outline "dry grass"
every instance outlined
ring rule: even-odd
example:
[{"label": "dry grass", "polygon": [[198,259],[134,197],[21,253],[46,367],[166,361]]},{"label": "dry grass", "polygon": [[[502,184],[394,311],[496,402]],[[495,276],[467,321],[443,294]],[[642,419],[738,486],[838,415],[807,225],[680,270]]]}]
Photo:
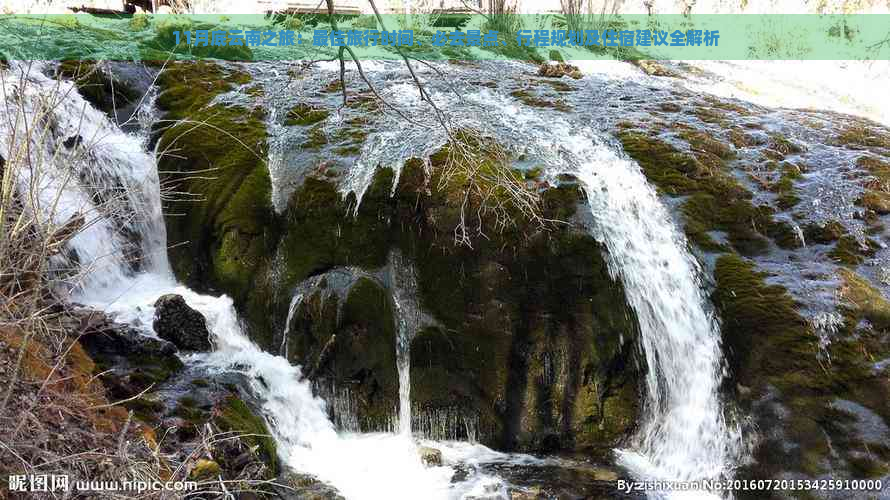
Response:
[{"label": "dry grass", "polygon": [[[192,477],[201,460],[215,460],[220,454],[246,447],[236,433],[222,433],[209,422],[198,431],[199,439],[188,443],[166,443],[155,436],[155,429],[139,421],[118,401],[109,401],[95,365],[78,341],[90,324],[68,304],[58,284],[72,285],[92,268],[65,259],[66,244],[101,218],[125,220],[129,217],[123,192],[95,199],[92,208],[64,219],[59,214],[59,202],[64,192],[79,182],[78,169],[90,159],[91,148],[97,147],[104,138],[84,138],[76,155],[60,153],[53,114],[73,89],[60,83],[38,97],[25,97],[27,86],[35,84],[26,75],[39,69],[26,65],[6,70],[0,82],[0,104],[3,108],[0,142],[0,310],[0,478],[0,498],[13,497],[5,478],[12,474],[68,476],[72,489],[76,480],[149,481],[195,480],[197,490],[189,493],[164,491],[144,492],[71,493],[71,498],[179,498],[198,495],[202,498],[230,498],[234,491],[265,491],[269,482],[259,460],[242,469],[238,477],[226,477],[221,473],[204,477]],[[54,188],[47,193],[45,180],[52,178]]]},{"label": "dry grass", "polygon": [[445,150],[444,161],[437,165],[436,179],[437,189],[450,198],[459,197],[448,201],[458,204],[460,208],[459,221],[454,230],[455,244],[472,247],[472,240],[477,237],[487,238],[486,227],[498,232],[521,225],[535,229],[547,228],[549,221],[542,217],[540,193],[536,190],[529,188],[521,174],[512,168],[510,155],[492,139],[480,136],[477,132],[464,130],[454,133]]}]

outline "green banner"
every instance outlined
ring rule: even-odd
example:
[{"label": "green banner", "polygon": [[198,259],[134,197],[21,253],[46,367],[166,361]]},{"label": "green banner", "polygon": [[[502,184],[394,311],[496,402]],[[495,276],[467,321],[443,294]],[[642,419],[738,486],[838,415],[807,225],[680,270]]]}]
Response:
[{"label": "green banner", "polygon": [[683,15],[530,15],[432,14],[375,16],[311,14],[287,15],[71,15],[0,15],[0,58],[28,60],[152,60],[213,58],[233,60],[273,60],[326,59],[340,55],[365,60],[400,59],[403,55],[422,60],[554,59],[556,50],[562,59],[751,60],[890,60],[890,15],[865,14],[831,15],[757,15],[747,14]]}]

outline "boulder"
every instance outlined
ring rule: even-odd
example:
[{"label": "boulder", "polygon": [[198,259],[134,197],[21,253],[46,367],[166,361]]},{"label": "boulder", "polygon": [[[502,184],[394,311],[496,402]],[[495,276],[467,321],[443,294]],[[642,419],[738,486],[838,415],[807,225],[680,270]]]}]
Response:
[{"label": "boulder", "polygon": [[560,78],[563,76],[568,76],[575,79],[580,79],[582,75],[578,67],[562,62],[545,62],[540,65],[538,71],[539,76],[554,78]]},{"label": "boulder", "polygon": [[202,314],[188,306],[182,296],[175,294],[167,294],[158,298],[155,304],[155,318],[153,324],[153,328],[160,338],[170,341],[180,349],[194,351],[205,351],[211,348],[206,321]]},{"label": "boulder", "polygon": [[422,462],[426,466],[430,467],[437,466],[441,466],[443,462],[442,461],[442,454],[440,450],[434,448],[422,446],[418,448],[418,452]]},{"label": "boulder", "polygon": [[117,323],[102,312],[87,309],[73,311],[69,321],[76,322],[75,331],[82,332],[80,342],[89,354],[95,358],[103,358],[119,356],[127,357],[135,355],[144,356],[168,356],[174,354],[177,350],[175,345],[167,341],[143,335],[130,326]]}]

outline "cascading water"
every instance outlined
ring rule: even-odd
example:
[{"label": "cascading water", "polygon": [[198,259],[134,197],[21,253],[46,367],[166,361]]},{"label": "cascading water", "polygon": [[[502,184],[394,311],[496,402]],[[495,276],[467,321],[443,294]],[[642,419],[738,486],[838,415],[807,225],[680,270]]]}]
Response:
[{"label": "cascading water", "polygon": [[[718,322],[704,297],[698,266],[687,250],[685,238],[677,231],[667,211],[636,163],[620,155],[619,149],[588,128],[574,127],[540,109],[531,110],[502,95],[486,91],[462,95],[459,101],[444,93],[436,94],[440,105],[448,106],[453,125],[484,131],[515,151],[521,151],[530,159],[544,162],[552,179],[563,172],[577,176],[587,192],[594,221],[593,235],[607,248],[609,272],[623,283],[629,305],[636,311],[641,331],[641,347],[647,363],[645,416],[635,449],[617,450],[619,462],[636,476],[645,479],[670,480],[712,479],[730,476],[743,451],[740,430],[726,423],[718,391],[724,374]],[[403,140],[395,142],[386,139],[395,133],[388,129],[369,138],[369,146],[362,156],[374,160],[356,163],[343,188],[356,193],[359,202],[378,164],[394,165],[395,173],[409,156],[419,157],[444,145],[448,138],[442,131],[410,128],[398,132]],[[387,95],[406,107],[423,105],[415,97],[405,92]]]},{"label": "cascading water", "polygon": [[645,416],[636,449],[617,450],[619,462],[639,478],[661,480],[690,480],[729,477],[742,449],[740,431],[725,422],[719,396],[719,386],[724,375],[723,370],[719,326],[703,294],[698,265],[686,249],[686,242],[636,163],[618,154],[617,149],[589,129],[555,121],[548,122],[506,100],[484,95],[478,100],[500,108],[498,115],[503,117],[509,136],[518,137],[522,130],[548,131],[525,135],[525,145],[530,155],[547,163],[554,173],[569,173],[577,176],[584,186],[594,220],[593,235],[607,247],[607,263],[611,275],[623,283],[628,303],[636,312],[640,328],[642,350],[647,363]]},{"label": "cascading water", "polygon": [[412,418],[410,394],[410,346],[412,338],[421,322],[420,313],[414,305],[412,299],[417,293],[416,279],[412,264],[402,257],[401,253],[393,252],[389,258],[390,279],[393,290],[393,301],[398,322],[396,344],[397,366],[399,377],[399,434],[411,436],[412,430]]},{"label": "cascading water", "polygon": [[642,349],[648,365],[646,413],[639,450],[619,450],[620,461],[641,477],[671,480],[690,480],[726,476],[731,471],[733,454],[738,447],[739,435],[724,422],[718,391],[722,373],[719,327],[713,315],[707,311],[696,264],[685,248],[685,239],[679,234],[637,165],[604,146],[586,144],[569,144],[584,161],[578,173],[586,189],[591,209],[598,221],[593,234],[609,249],[607,260],[611,274],[624,284],[628,302],[637,314],[641,332]]},{"label": "cascading water", "polygon": [[[462,498],[477,491],[507,494],[503,482],[487,474],[472,472],[462,481],[452,482],[454,471],[450,466],[428,467],[423,464],[410,431],[410,403],[406,385],[402,434],[340,434],[328,418],[325,402],[314,395],[310,384],[286,358],[262,351],[245,335],[230,298],[201,295],[177,283],[167,260],[159,183],[154,157],[144,151],[145,138],[124,133],[103,114],[84,101],[70,83],[57,81],[45,75],[46,67],[13,64],[1,73],[6,109],[19,111],[14,118],[48,131],[27,144],[11,132],[24,123],[0,120],[0,152],[6,158],[28,153],[36,169],[20,173],[18,180],[23,191],[36,186],[29,209],[56,226],[82,215],[86,220],[85,230],[69,242],[68,256],[53,263],[65,279],[70,267],[80,271],[69,290],[76,301],[108,312],[121,322],[128,322],[153,336],[154,301],[163,294],[176,293],[205,316],[215,344],[214,352],[187,355],[185,361],[214,373],[239,371],[247,376],[255,396],[262,402],[262,408],[284,463],[301,472],[311,474],[332,485],[348,499],[437,499]],[[456,460],[503,461],[510,458],[477,445],[450,449],[447,443],[435,443]],[[99,206],[91,193],[98,187],[124,195]],[[412,322],[410,308],[400,308],[405,346]],[[82,137],[74,142],[84,146],[82,157],[65,145],[72,136]],[[139,249],[140,265],[133,265],[126,250],[129,244]],[[120,208],[119,220],[104,211],[110,207]],[[392,274],[395,283],[405,283],[405,277],[399,271]],[[300,299],[296,297],[291,305],[292,315]],[[407,375],[407,351],[403,370]]]}]

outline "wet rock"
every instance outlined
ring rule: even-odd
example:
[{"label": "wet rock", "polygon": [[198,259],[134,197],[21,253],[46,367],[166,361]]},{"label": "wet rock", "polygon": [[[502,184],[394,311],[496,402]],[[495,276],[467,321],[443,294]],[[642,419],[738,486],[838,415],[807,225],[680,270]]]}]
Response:
[{"label": "wet rock", "polygon": [[424,446],[418,448],[418,452],[420,457],[423,464],[429,467],[437,466],[441,466],[443,462],[442,455],[441,451],[437,449],[429,447],[422,447]]},{"label": "wet rock", "polygon": [[874,210],[877,214],[882,215],[890,214],[890,194],[885,193],[873,190],[867,190],[862,196],[859,201],[860,205],[869,209]]},{"label": "wet rock", "polygon": [[59,76],[71,79],[84,99],[108,114],[113,114],[116,109],[139,99],[139,93],[125,82],[117,78],[104,64],[84,61],[62,61],[57,70]]},{"label": "wet rock", "polygon": [[516,490],[510,492],[510,500],[542,500],[548,498],[541,487],[534,486],[523,490],[522,491]]},{"label": "wet rock", "polygon": [[79,146],[83,141],[83,137],[79,135],[74,135],[64,140],[63,144],[66,148],[71,149]]},{"label": "wet rock", "polygon": [[638,67],[647,74],[651,76],[674,77],[679,77],[680,75],[676,71],[671,70],[655,61],[649,60],[631,60],[630,63]]},{"label": "wet rock", "polygon": [[211,349],[210,335],[206,325],[206,320],[202,314],[188,306],[182,296],[174,294],[168,294],[160,297],[155,304],[156,311],[153,326],[159,337],[171,342],[181,349],[195,351],[205,351]]},{"label": "wet rock", "polygon": [[[278,479],[278,480],[273,486],[280,497],[286,500],[345,500],[335,488],[320,481],[311,475],[292,472]],[[287,486],[278,486],[278,482]]]},{"label": "wet rock", "polygon": [[177,350],[175,345],[167,341],[146,336],[141,334],[130,326],[117,323],[101,312],[85,309],[77,312],[75,317],[79,323],[76,327],[76,331],[82,331],[80,342],[89,354],[94,357],[123,356],[169,356],[174,354]]},{"label": "wet rock", "polygon": [[552,78],[559,78],[566,76],[576,79],[580,79],[582,75],[578,67],[562,62],[545,62],[539,66],[537,75]]}]

